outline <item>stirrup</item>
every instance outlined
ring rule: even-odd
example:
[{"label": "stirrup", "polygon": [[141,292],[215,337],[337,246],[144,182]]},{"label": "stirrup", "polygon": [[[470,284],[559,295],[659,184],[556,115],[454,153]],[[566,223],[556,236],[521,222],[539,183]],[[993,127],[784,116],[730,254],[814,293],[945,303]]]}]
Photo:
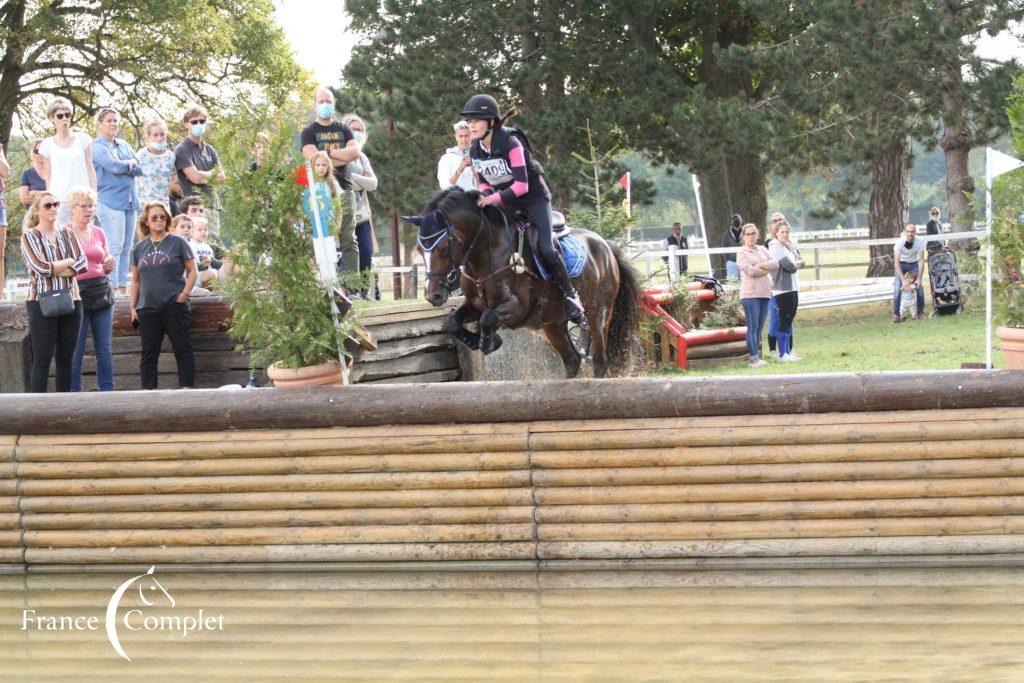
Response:
[{"label": "stirrup", "polygon": [[578,323],[584,319],[585,309],[578,294],[575,292],[573,296],[565,296],[563,304],[565,312],[570,321]]}]

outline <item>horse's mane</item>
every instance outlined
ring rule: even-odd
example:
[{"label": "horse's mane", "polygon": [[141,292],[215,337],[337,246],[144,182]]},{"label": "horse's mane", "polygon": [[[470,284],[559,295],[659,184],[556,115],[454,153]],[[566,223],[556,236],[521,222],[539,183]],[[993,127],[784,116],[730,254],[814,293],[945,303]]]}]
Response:
[{"label": "horse's mane", "polygon": [[[429,200],[424,209],[424,214],[439,211],[450,217],[454,214],[467,214],[473,216],[479,216],[480,210],[475,201],[476,193],[472,195],[458,186],[454,186],[440,191]],[[494,207],[488,207],[483,210],[488,220],[497,225],[503,225],[501,209]]]}]

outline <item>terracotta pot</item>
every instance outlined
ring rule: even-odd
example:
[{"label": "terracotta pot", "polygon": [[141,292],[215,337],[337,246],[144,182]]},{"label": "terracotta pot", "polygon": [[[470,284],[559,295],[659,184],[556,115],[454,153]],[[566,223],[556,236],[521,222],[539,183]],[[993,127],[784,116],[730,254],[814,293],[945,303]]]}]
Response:
[{"label": "terracotta pot", "polygon": [[328,362],[321,365],[302,367],[297,370],[281,368],[278,363],[272,364],[267,370],[268,377],[272,380],[275,387],[296,387],[330,385],[340,385],[344,384],[341,368],[338,362]]},{"label": "terracotta pot", "polygon": [[1024,328],[1004,327],[998,327],[995,331],[996,336],[1000,341],[1000,346],[1003,352],[1004,358],[1006,363],[1007,369],[1024,370]]}]

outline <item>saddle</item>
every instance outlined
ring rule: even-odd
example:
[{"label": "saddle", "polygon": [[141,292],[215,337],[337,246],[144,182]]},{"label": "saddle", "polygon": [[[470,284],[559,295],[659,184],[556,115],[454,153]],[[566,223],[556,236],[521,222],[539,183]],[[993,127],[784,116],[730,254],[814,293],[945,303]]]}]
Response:
[{"label": "saddle", "polygon": [[[560,212],[552,212],[552,232],[556,251],[565,264],[570,278],[575,278],[581,275],[585,267],[587,259],[586,247],[582,240],[571,234],[564,217]],[[521,211],[516,211],[511,214],[511,219],[522,240],[530,223],[528,214]],[[536,253],[534,253],[534,261],[538,273],[543,280],[550,281],[552,276],[547,272]]]}]

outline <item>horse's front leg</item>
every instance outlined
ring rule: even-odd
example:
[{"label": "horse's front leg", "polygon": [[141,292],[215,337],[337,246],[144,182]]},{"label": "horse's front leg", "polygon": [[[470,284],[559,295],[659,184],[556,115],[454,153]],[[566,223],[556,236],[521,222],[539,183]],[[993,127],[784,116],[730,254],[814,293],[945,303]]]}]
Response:
[{"label": "horse's front leg", "polygon": [[446,317],[443,330],[450,333],[459,341],[472,350],[477,350],[481,348],[481,335],[470,331],[464,327],[467,322],[477,322],[481,316],[480,312],[467,300]]}]

